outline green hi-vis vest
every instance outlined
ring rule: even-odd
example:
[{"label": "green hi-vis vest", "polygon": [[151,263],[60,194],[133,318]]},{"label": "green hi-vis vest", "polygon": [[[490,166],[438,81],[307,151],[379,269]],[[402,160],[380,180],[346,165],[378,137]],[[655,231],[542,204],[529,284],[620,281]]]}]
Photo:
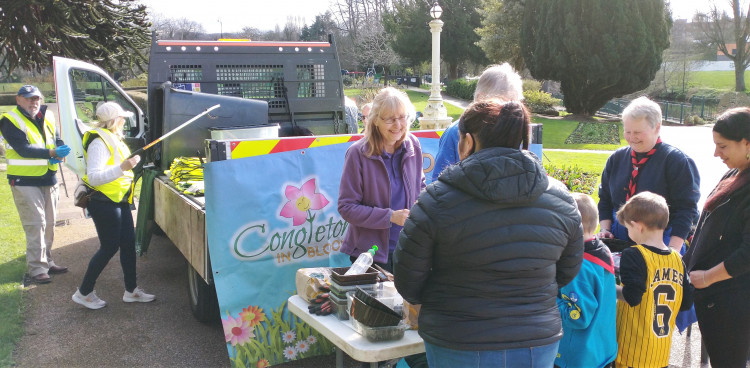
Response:
[{"label": "green hi-vis vest", "polygon": [[[120,165],[122,161],[129,157],[131,152],[124,142],[108,130],[103,128],[99,128],[85,132],[82,143],[85,148],[84,153],[87,160],[87,147],[95,138],[100,137],[108,148],[110,153],[110,157],[107,163],[108,166]],[[133,180],[134,176],[132,169],[124,172],[122,176],[115,180],[98,186],[92,186],[95,190],[99,191],[115,203],[120,203],[129,191],[128,203],[132,203],[134,191],[134,184]],[[87,174],[82,178],[87,184],[89,183]]]},{"label": "green hi-vis vest", "polygon": [[[31,121],[16,107],[12,110],[7,112],[2,115],[14,124],[19,130],[25,134],[30,145],[35,148],[41,148],[52,149],[56,148],[55,141],[55,124],[53,115],[49,112],[45,115],[44,122],[44,128],[46,135],[42,135],[35,124]],[[57,171],[58,164],[51,164],[49,159],[31,158],[21,157],[10,145],[6,143],[7,174],[17,176],[36,177],[40,177],[46,174],[48,170]]]}]

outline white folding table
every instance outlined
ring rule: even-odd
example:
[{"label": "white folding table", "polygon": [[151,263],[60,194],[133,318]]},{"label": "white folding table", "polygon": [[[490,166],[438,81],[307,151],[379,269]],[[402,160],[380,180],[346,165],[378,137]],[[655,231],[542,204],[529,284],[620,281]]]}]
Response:
[{"label": "white folding table", "polygon": [[406,330],[402,339],[389,341],[371,342],[354,330],[350,320],[340,320],[334,315],[318,316],[308,312],[309,303],[297,295],[288,298],[288,307],[290,312],[298,317],[324,336],[336,346],[336,368],[343,368],[343,352],[358,361],[371,363],[371,368],[377,368],[378,362],[425,352],[424,342],[416,330]]}]

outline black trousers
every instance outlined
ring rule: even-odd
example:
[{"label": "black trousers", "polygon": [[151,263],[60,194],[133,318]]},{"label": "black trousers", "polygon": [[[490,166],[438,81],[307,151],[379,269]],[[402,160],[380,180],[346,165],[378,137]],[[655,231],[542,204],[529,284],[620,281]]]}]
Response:
[{"label": "black trousers", "polygon": [[704,342],[713,367],[729,368],[734,367],[745,368],[747,359],[750,355],[750,290],[744,289],[737,289],[708,296],[704,291],[696,290],[694,302],[700,330]]},{"label": "black trousers", "polygon": [[113,256],[120,250],[120,261],[124,276],[125,289],[131,293],[137,286],[136,275],[136,261],[134,224],[131,209],[128,203],[117,203],[94,200],[90,200],[87,207],[94,222],[100,243],[100,248],[91,259],[79,290],[81,294],[88,295],[94,288],[97,279]]}]

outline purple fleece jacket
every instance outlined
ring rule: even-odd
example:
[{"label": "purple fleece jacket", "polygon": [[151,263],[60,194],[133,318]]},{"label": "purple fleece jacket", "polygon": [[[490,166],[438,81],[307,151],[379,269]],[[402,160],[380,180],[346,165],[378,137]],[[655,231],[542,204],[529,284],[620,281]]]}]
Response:
[{"label": "purple fleece jacket", "polygon": [[[379,156],[367,156],[365,139],[361,139],[353,144],[346,152],[338,199],[338,211],[349,224],[341,249],[341,252],[355,257],[371,248],[372,245],[378,245],[378,249],[373,262],[387,263],[389,230],[391,226],[390,218],[393,210],[389,208],[391,196],[389,179],[383,159]],[[425,177],[422,169],[423,163],[421,147],[417,138],[409,133],[403,143],[405,151],[401,165],[406,198],[406,202],[410,204],[409,208],[415,203],[420,192],[425,186]]]}]

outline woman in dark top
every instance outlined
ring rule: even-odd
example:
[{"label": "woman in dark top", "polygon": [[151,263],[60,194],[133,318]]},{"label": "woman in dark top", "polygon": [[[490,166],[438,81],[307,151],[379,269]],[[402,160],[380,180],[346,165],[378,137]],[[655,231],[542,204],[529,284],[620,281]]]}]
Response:
[{"label": "woman in dark top", "polygon": [[661,142],[659,135],[662,115],[659,105],[645,97],[641,97],[632,101],[622,113],[624,136],[628,143],[627,147],[620,148],[610,156],[602,173],[598,204],[600,224],[599,239],[614,238],[631,242],[625,227],[618,223],[614,215],[617,211],[629,198],[638,193],[648,191],[664,196],[669,206],[670,214],[668,226],[664,233],[664,243],[668,245],[679,252],[698,218],[697,204],[700,197],[698,170],[693,160],[680,150],[666,143]]},{"label": "woman in dark top", "polygon": [[573,279],[581,267],[583,255],[583,233],[580,216],[573,199],[564,185],[548,175],[534,155],[518,147],[529,148],[529,113],[521,103],[490,100],[472,103],[459,119],[459,163],[446,168],[436,181],[429,185],[413,207],[401,233],[394,257],[395,284],[400,294],[412,304],[421,304],[418,333],[423,337],[430,368],[443,367],[552,366],[562,334],[561,317],[556,302],[559,289]]},{"label": "woman in dark top", "polygon": [[714,142],[716,146],[714,156],[721,158],[729,169],[707,199],[699,221],[694,240],[685,257],[688,271],[692,282],[696,289],[694,302],[702,337],[706,345],[712,367],[745,367],[750,350],[750,281],[750,108],[743,107],[728,110],[718,118],[713,130]]}]

